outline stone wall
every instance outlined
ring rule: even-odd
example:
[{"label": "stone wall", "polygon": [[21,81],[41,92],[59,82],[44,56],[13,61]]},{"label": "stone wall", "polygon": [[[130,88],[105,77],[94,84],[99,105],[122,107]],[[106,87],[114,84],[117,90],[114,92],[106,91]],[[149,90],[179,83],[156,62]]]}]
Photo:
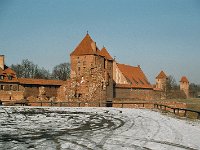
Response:
[{"label": "stone wall", "polygon": [[20,100],[24,99],[23,91],[0,91],[0,100],[5,101]]},{"label": "stone wall", "polygon": [[137,89],[125,88],[121,88],[118,87],[114,88],[114,98],[129,98],[141,100],[152,100],[161,99],[161,92],[159,91],[155,91],[152,89]]},{"label": "stone wall", "polygon": [[52,85],[51,86],[45,85],[46,86],[38,85],[20,85],[19,89],[24,92],[24,97],[26,98],[30,97],[34,97],[38,98],[40,94],[39,89],[43,87],[45,92],[45,97],[48,99],[52,97],[57,97],[57,91],[60,86],[56,86]]}]

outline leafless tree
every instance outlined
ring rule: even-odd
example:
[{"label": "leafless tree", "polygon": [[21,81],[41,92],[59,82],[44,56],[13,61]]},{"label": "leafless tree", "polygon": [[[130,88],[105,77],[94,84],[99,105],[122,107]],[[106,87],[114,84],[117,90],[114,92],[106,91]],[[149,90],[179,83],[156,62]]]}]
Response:
[{"label": "leafless tree", "polygon": [[52,73],[52,77],[53,79],[66,80],[70,77],[70,64],[68,63],[62,63],[54,67]]},{"label": "leafless tree", "polygon": [[197,98],[200,92],[200,85],[194,84],[196,83],[192,83],[189,85],[190,95],[190,96],[195,98],[196,96]]},{"label": "leafless tree", "polygon": [[50,75],[49,71],[48,71],[43,68],[41,68],[37,65],[36,65],[32,62],[27,59],[23,59],[21,64],[14,65],[13,63],[11,66],[11,68],[16,72],[17,76],[17,77],[22,78],[37,78],[46,79],[50,78],[51,75]]}]

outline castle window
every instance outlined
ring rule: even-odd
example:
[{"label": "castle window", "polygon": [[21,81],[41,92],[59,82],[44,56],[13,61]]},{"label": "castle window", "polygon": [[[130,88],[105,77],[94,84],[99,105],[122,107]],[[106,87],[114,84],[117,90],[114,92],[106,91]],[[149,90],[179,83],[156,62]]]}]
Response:
[{"label": "castle window", "polygon": [[0,90],[4,90],[5,88],[4,84],[3,86],[2,84],[0,87]]},{"label": "castle window", "polygon": [[3,80],[4,78],[4,76],[2,74],[0,77],[0,80]]},{"label": "castle window", "polygon": [[12,80],[12,76],[10,75],[8,75],[8,80]]},{"label": "castle window", "polygon": [[104,58],[104,69],[106,69],[106,60]]},{"label": "castle window", "polygon": [[10,90],[13,90],[13,86],[11,84],[10,86]]}]

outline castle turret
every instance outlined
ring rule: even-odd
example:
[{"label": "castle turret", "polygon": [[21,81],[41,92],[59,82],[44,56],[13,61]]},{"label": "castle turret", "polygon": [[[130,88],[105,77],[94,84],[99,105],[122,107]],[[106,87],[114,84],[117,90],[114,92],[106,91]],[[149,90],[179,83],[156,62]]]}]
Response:
[{"label": "castle turret", "polygon": [[185,94],[188,99],[189,97],[189,82],[186,76],[183,76],[180,81],[180,90],[182,90]]},{"label": "castle turret", "polygon": [[156,88],[161,89],[159,90],[164,90],[166,85],[166,82],[168,78],[166,74],[165,75],[164,71],[161,71],[157,77],[156,78]]}]

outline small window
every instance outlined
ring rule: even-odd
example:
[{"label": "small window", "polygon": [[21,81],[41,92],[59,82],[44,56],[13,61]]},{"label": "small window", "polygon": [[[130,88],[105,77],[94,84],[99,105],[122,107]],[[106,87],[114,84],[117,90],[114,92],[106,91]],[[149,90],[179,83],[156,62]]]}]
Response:
[{"label": "small window", "polygon": [[80,75],[80,67],[78,67],[77,70],[77,74]]},{"label": "small window", "polygon": [[2,84],[0,87],[1,90],[4,90],[5,88],[4,84],[3,86]]},{"label": "small window", "polygon": [[0,80],[3,80],[4,78],[4,76],[2,74],[0,77]]},{"label": "small window", "polygon": [[8,80],[12,80],[12,76],[8,75]]}]

